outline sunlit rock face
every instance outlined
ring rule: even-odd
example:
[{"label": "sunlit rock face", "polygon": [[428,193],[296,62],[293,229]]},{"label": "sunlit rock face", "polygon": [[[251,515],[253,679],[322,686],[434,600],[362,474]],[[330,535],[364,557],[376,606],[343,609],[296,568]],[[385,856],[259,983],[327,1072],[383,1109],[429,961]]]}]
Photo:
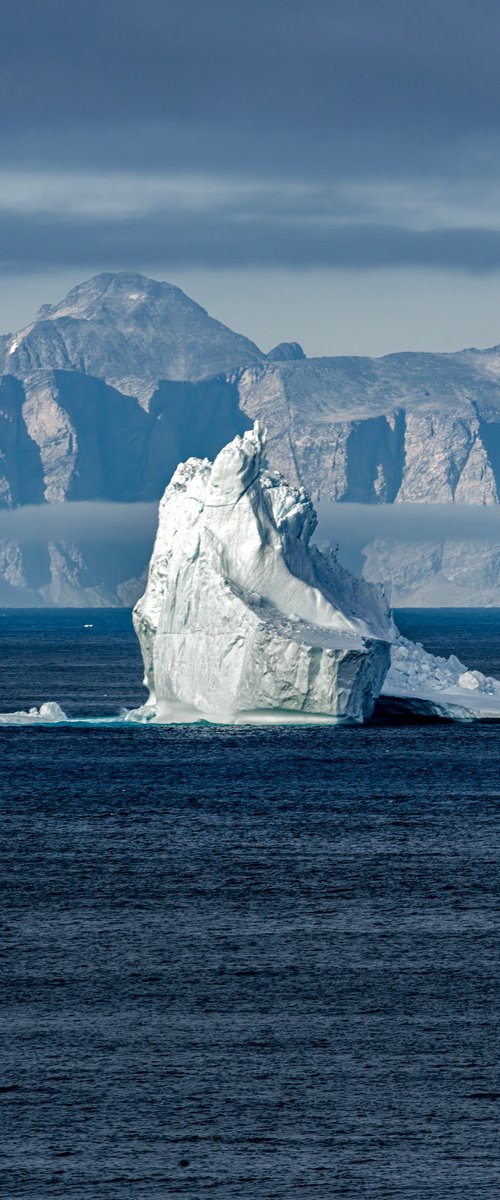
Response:
[{"label": "sunlit rock face", "polygon": [[464,503],[484,506],[498,504],[500,493],[500,356],[497,349],[481,351],[464,351],[454,354],[394,354],[382,358],[346,357],[253,363],[240,372],[238,379],[241,410],[251,419],[264,420],[269,436],[268,454],[272,464],[296,484],[303,484],[314,499],[372,504],[389,503]]},{"label": "sunlit rock face", "polygon": [[309,544],[317,519],[306,492],[289,486],[281,476],[263,468],[265,436],[257,421],[253,429],[226,445],[213,462],[192,458],[177,468],[160,504],[159,525],[145,594],[134,609],[134,624],[140,640],[150,698],[143,714],[157,720],[294,721],[360,722],[371,713],[389,666],[390,617],[381,591],[351,576],[330,556]]}]

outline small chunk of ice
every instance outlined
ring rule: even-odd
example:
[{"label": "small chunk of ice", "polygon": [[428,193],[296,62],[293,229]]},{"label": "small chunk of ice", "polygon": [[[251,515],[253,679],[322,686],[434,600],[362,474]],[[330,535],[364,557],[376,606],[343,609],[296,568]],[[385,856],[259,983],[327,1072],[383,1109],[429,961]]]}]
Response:
[{"label": "small chunk of ice", "polygon": [[17,725],[23,725],[57,723],[67,721],[67,716],[57,702],[51,701],[42,704],[38,710],[35,706],[29,710],[21,710],[9,713],[0,713],[0,724]]}]

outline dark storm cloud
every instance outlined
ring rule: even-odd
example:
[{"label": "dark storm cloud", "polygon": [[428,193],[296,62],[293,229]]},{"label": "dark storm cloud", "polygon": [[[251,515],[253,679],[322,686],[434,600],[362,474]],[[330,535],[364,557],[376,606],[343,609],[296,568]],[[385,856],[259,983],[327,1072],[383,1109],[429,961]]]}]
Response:
[{"label": "dark storm cloud", "polygon": [[[493,0],[320,0],[22,0],[3,6],[0,36],[0,161],[4,170],[93,171],[109,177],[121,169],[147,181],[148,174],[190,172],[240,180],[249,190],[250,213],[217,197],[196,212],[179,208],[152,212],[137,193],[127,216],[59,215],[64,206],[64,186],[57,216],[27,195],[21,212],[10,211],[5,199],[0,217],[0,257],[5,271],[88,264],[115,267],[160,262],[198,266],[276,265],[365,267],[417,264],[487,271],[500,265],[499,234],[484,220],[454,221],[409,221],[403,212],[386,219],[351,209],[341,229],[339,204],[321,196],[321,187],[405,181],[405,186],[439,183],[450,191],[466,182],[496,181],[500,164],[499,3]],[[284,182],[280,203],[250,195],[256,180],[268,186]],[[285,187],[299,183],[313,189],[292,211],[283,198]]]},{"label": "dark storm cloud", "polygon": [[3,275],[68,266],[87,268],[100,264],[108,269],[165,263],[171,267],[202,266],[215,268],[261,266],[293,268],[330,267],[359,269],[383,267],[417,266],[438,267],[484,273],[500,270],[500,230],[462,229],[416,232],[393,226],[342,223],[333,228],[304,219],[258,214],[247,220],[226,210],[201,215],[172,211],[139,216],[110,218],[0,212],[0,271]]},{"label": "dark storm cloud", "polygon": [[442,152],[451,161],[455,142],[470,136],[498,134],[500,115],[498,60],[500,8],[495,0],[390,0],[194,0],[92,0],[70,4],[65,0],[19,0],[3,7],[0,54],[0,96],[4,161],[19,161],[19,155],[37,158],[37,140],[45,162],[51,153],[77,162],[111,152],[115,162],[146,161],[165,168],[205,152],[221,166],[257,164],[270,170],[294,166],[334,171],[349,159],[362,170],[359,154],[382,166],[403,155],[409,165]]}]

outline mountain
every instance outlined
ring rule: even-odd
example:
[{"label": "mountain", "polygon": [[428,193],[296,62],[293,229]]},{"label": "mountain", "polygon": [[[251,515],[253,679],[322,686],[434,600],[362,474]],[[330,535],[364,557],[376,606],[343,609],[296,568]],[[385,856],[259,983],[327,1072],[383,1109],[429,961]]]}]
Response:
[{"label": "mountain", "polygon": [[300,360],[305,359],[306,356],[300,344],[296,342],[282,342],[277,345],[270,351],[266,354],[266,359],[270,361],[281,361]]},{"label": "mountain", "polygon": [[260,417],[269,430],[269,454],[274,465],[296,483],[302,483],[315,499],[374,504],[400,502],[456,502],[476,504],[497,504],[500,493],[500,350],[466,351],[454,354],[396,354],[377,359],[349,357],[260,364],[241,371],[238,383],[241,407],[251,420]]},{"label": "mountain", "polygon": [[125,393],[136,396],[146,402],[160,379],[197,380],[263,359],[264,355],[250,340],[234,332],[208,315],[204,309],[173,285],[152,280],[135,273],[101,274],[73,288],[59,304],[42,306],[34,322],[10,338],[3,348],[3,370],[23,379],[40,368],[73,371],[102,378]]},{"label": "mountain", "polygon": [[[0,503],[8,505],[46,499],[108,498],[118,500],[159,496],[178,454],[202,453],[204,436],[212,440],[205,453],[214,453],[228,438],[260,418],[268,425],[270,462],[317,499],[364,503],[427,502],[498,503],[500,492],[500,347],[449,354],[403,353],[378,358],[348,357],[306,359],[298,343],[282,343],[266,355],[251,342],[220,324],[174,286],[129,273],[100,275],[74,288],[60,304],[43,307],[34,323],[8,339],[0,388],[2,432]],[[161,481],[149,474],[152,449],[161,427],[163,474]]]},{"label": "mountain", "polygon": [[[447,354],[401,353],[378,358],[346,357],[307,359],[297,342],[283,342],[266,355],[249,339],[228,329],[175,286],[128,273],[99,275],[73,288],[59,304],[42,307],[34,323],[0,341],[0,508],[49,503],[103,500],[117,502],[157,501],[177,463],[193,455],[214,457],[225,443],[260,419],[268,429],[269,464],[317,500],[375,505],[440,503],[498,506],[500,494],[500,347]],[[396,581],[398,602],[440,594],[468,596],[475,559],[467,542],[422,549],[422,577],[418,576],[418,554],[404,546],[398,552],[380,543],[367,547],[365,573],[373,580]],[[29,568],[35,592],[56,594],[61,572],[76,596],[79,587],[100,587],[97,566],[89,580],[89,551],[73,545],[44,560],[43,584]],[[487,546],[481,557],[484,602],[493,603],[498,571]],[[7,572],[21,580],[28,551],[6,540]],[[105,589],[103,602],[119,602],[119,583],[140,573],[135,562],[128,573]],[[429,584],[429,562],[435,564],[434,585]],[[467,569],[450,568],[459,556]],[[47,580],[47,561],[57,564]]]},{"label": "mountain", "polygon": [[[124,545],[123,535],[118,541],[95,538],[95,528],[91,525],[86,536],[80,535],[77,539],[50,537],[44,541],[33,541],[29,534],[22,537],[0,539],[0,606],[5,607],[131,607],[144,590],[146,580],[145,567],[150,547],[150,541],[147,536],[140,540],[133,538]],[[124,509],[124,521],[128,511]]]}]

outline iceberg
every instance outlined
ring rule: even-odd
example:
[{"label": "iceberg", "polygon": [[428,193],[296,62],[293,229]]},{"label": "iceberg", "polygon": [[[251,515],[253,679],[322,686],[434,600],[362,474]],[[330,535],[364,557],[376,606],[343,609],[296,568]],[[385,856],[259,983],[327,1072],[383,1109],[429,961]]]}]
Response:
[{"label": "iceberg", "polygon": [[316,525],[316,512],[303,489],[289,486],[280,474],[264,468],[265,432],[257,421],[252,429],[225,446],[213,462],[191,458],[177,468],[160,504],[158,530],[145,593],[134,608],[134,625],[140,641],[149,696],[146,706],[131,719],[170,721],[259,722],[360,722],[370,716],[390,664],[389,616],[383,595],[375,586],[356,579],[310,541]]},{"label": "iceberg", "polygon": [[65,713],[56,701],[48,701],[41,704],[40,708],[33,707],[28,710],[20,710],[9,713],[0,713],[0,724],[13,725],[27,725],[42,724],[65,723],[68,719]]},{"label": "iceberg", "polygon": [[282,475],[265,467],[266,434],[257,420],[252,430],[232,440],[212,462],[193,458],[178,466],[160,502],[158,527],[145,593],[135,606],[133,618],[142,653],[148,702],[127,714],[127,720],[148,722],[285,723],[360,723],[371,716],[377,699],[382,713],[465,720],[500,717],[500,682],[468,669],[454,656],[447,660],[430,655],[420,646],[400,636],[381,588],[353,576],[339,564],[333,552],[322,550],[311,541],[318,518],[304,489],[289,485]]},{"label": "iceberg", "polygon": [[383,684],[378,703],[379,710],[391,716],[434,718],[463,721],[500,719],[500,681],[475,670],[470,670],[453,654],[447,659],[430,654],[419,644],[402,637],[394,625],[394,638],[391,650],[391,666]]}]

